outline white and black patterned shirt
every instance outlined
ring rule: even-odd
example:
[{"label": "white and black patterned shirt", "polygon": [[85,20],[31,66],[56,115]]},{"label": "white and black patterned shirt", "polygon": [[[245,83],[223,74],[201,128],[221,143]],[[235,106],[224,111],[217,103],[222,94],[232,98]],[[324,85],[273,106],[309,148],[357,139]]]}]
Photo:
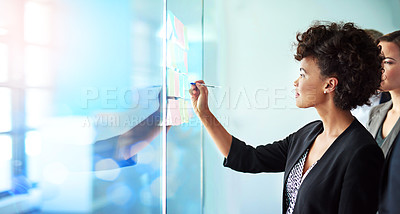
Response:
[{"label": "white and black patterned shirt", "polygon": [[318,161],[313,164],[303,175],[303,172],[305,161],[309,151],[309,149],[307,149],[305,153],[301,156],[299,160],[292,169],[290,173],[289,174],[286,185],[286,204],[288,208],[286,214],[292,214],[293,212],[296,201],[298,191],[304,179],[310,171],[316,164]]}]

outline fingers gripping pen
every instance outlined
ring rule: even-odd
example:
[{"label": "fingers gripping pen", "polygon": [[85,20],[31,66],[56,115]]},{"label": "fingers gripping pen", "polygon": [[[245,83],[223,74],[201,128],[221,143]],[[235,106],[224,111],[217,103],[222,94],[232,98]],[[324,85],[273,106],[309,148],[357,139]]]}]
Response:
[{"label": "fingers gripping pen", "polygon": [[[200,83],[200,85],[207,86],[205,87],[212,88],[221,88],[221,86],[217,86],[213,85],[205,84]],[[195,83],[190,83],[190,84],[195,86],[197,84]]]}]

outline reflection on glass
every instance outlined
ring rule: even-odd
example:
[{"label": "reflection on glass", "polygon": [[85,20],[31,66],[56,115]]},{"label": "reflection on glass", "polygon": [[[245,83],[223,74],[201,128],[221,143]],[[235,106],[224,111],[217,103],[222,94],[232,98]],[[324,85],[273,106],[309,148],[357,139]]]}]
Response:
[{"label": "reflection on glass", "polygon": [[6,135],[0,135],[0,192],[5,191],[11,189],[11,168],[12,148],[12,140],[10,136]]},{"label": "reflection on glass", "polygon": [[7,34],[8,32],[8,30],[3,28],[0,28],[0,36],[3,36]]},{"label": "reflection on glass", "polygon": [[166,178],[167,188],[167,213],[202,213],[202,200],[201,191],[202,185],[201,176],[201,140],[200,123],[197,117],[192,116],[189,92],[190,81],[197,80],[192,78],[202,76],[202,0],[194,0],[185,2],[174,0],[168,0],[167,5],[168,10],[167,17],[167,48],[166,52],[167,64],[167,121],[170,117],[173,125],[167,136],[167,174]]},{"label": "reflection on glass", "polygon": [[0,108],[0,132],[7,132],[11,130],[12,123],[11,118],[11,90],[7,88],[0,88],[0,99],[1,103]]},{"label": "reflection on glass", "polygon": [[[54,6],[60,12],[54,13],[54,26],[58,30],[51,33],[58,34],[54,44],[58,49],[49,53],[57,51],[57,55],[51,55],[51,68],[56,67],[52,82],[54,82],[53,99],[49,105],[55,110],[54,114],[39,127],[42,138],[42,146],[40,154],[40,177],[37,185],[43,192],[43,202],[41,210],[45,213],[161,213],[161,191],[160,187],[162,126],[160,124],[160,91],[162,87],[162,68],[160,64],[162,53],[162,39],[156,36],[162,26],[163,14],[163,1],[105,1],[91,0],[81,1],[59,0]],[[33,95],[27,91],[27,123],[32,125],[43,118],[32,119],[42,110],[44,101],[39,100],[43,95]],[[46,63],[27,59],[33,66],[27,66],[27,84],[32,78],[43,76],[28,70]],[[27,54],[28,58],[37,57],[37,54]]]},{"label": "reflection on glass", "polygon": [[94,152],[98,161],[95,165],[95,170],[101,170],[112,169],[118,167],[137,165],[137,154],[149,145],[160,134],[162,129],[161,125],[160,108],[160,97],[161,87],[156,86],[138,90],[133,94],[132,98],[135,102],[134,106],[130,110],[125,112],[105,113],[99,113],[94,117],[90,123],[96,132],[96,141],[94,145]]},{"label": "reflection on glass", "polygon": [[15,12],[11,10],[11,6],[16,3],[14,2],[16,1],[9,1],[3,0],[1,1],[0,2],[0,36],[3,36],[7,34],[8,32],[8,28],[11,26],[15,27],[13,24],[14,19],[11,17],[16,13],[12,13]]},{"label": "reflection on glass", "polygon": [[[53,5],[58,12],[52,13],[48,6],[50,1],[25,0],[24,11],[18,18],[24,17],[25,48],[24,79],[28,87],[25,91],[25,121],[27,126],[36,130],[25,133],[25,149],[26,171],[29,180],[36,184],[42,195],[40,209],[44,213],[159,213],[167,202],[163,196],[167,195],[171,213],[200,213],[200,126],[187,126],[190,119],[186,111],[179,111],[187,107],[187,98],[188,72],[201,77],[201,42],[195,43],[189,36],[190,48],[185,46],[180,50],[183,40],[178,40],[180,47],[173,47],[179,59],[173,66],[183,71],[182,78],[174,83],[183,87],[173,92],[176,98],[170,99],[171,109],[180,119],[174,127],[167,121],[161,121],[163,108],[163,67],[163,37],[158,37],[163,25],[165,1],[101,1],[93,0],[81,1],[59,0]],[[202,5],[200,0],[175,11],[183,23],[176,21],[177,36],[185,34],[183,26],[201,28],[201,14],[189,20],[193,9]],[[162,154],[166,149],[161,142],[165,135],[162,131],[168,123],[168,161],[163,163]],[[168,192],[163,192],[161,185],[167,180]],[[168,170],[167,175],[161,174],[165,163]],[[57,40],[51,41],[51,34],[57,34]],[[48,86],[54,86],[54,90],[48,92]],[[21,5],[15,5],[22,11]],[[50,49],[54,45],[58,50]]]},{"label": "reflection on glass", "polygon": [[42,152],[42,136],[40,132],[36,131],[31,131],[26,133],[25,142],[25,154],[27,155],[26,159],[27,165],[27,177],[32,181],[36,182],[39,180],[40,176],[39,168],[40,166],[40,156]]},{"label": "reflection on glass", "polygon": [[25,5],[25,13],[24,18],[25,27],[24,25],[25,35],[25,41],[30,43],[41,44],[49,44],[50,26],[50,11],[48,6],[32,1],[28,1]]},{"label": "reflection on glass", "polygon": [[3,161],[10,161],[12,157],[12,141],[10,136],[8,135],[0,135],[0,160]]},{"label": "reflection on glass", "polygon": [[[8,52],[6,44],[2,43],[0,43],[0,82],[3,82],[7,81],[8,77]],[[0,30],[0,36],[1,34],[1,28]]]},{"label": "reflection on glass", "polygon": [[31,132],[27,132],[25,140],[25,153],[29,156],[33,156],[31,157],[37,156],[41,154],[41,150],[42,140],[40,133],[36,131],[29,131]]},{"label": "reflection on glass", "polygon": [[26,123],[28,127],[38,127],[42,123],[50,116],[52,111],[51,108],[51,103],[52,99],[51,92],[45,90],[37,89],[28,89],[26,92]]},{"label": "reflection on glass", "polygon": [[50,61],[49,51],[47,49],[40,47],[31,45],[26,47],[25,54],[26,52],[25,75],[25,79],[28,86],[48,86],[51,84]]}]

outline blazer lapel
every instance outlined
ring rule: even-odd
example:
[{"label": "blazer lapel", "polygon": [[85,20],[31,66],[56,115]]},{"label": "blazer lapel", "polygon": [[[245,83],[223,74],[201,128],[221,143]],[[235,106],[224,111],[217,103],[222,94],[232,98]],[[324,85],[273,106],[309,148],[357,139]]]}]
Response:
[{"label": "blazer lapel", "polygon": [[376,111],[372,116],[371,114],[371,118],[369,126],[369,130],[373,137],[375,138],[380,127],[383,121],[386,117],[386,115],[388,111],[392,106],[392,101],[388,101],[377,109],[377,113]]},{"label": "blazer lapel", "polygon": [[287,167],[285,168],[284,179],[284,186],[286,189],[286,184],[288,177],[289,174],[294,166],[298,161],[303,154],[304,154],[307,149],[311,147],[311,146],[314,142],[316,138],[323,130],[323,127],[321,122],[321,125],[316,129],[312,132],[304,139],[304,142],[299,148],[298,147],[294,153],[294,157],[288,157],[288,160],[290,161],[287,162],[289,167]]},{"label": "blazer lapel", "polygon": [[396,122],[394,126],[390,132],[388,136],[387,135],[381,147],[385,155],[386,158],[389,154],[390,149],[391,149],[394,144],[394,142],[397,137],[400,130],[400,117]]}]

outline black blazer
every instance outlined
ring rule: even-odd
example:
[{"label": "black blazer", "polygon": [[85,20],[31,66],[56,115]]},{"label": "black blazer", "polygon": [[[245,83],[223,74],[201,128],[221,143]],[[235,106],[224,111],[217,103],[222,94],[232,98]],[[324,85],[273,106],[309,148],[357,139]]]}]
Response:
[{"label": "black blazer", "polygon": [[[369,132],[355,119],[350,126],[337,138],[306,177],[303,182],[298,192],[295,208],[293,213],[315,214],[346,213],[352,214],[361,213],[363,214],[376,213],[378,206],[378,199],[379,179],[384,159],[383,153]],[[299,159],[304,152],[310,147],[317,137],[323,130],[323,125],[321,121],[314,121],[282,140],[270,144],[259,146],[255,148],[246,144],[233,136],[232,144],[228,156],[224,161],[224,166],[229,167],[237,171],[250,173],[271,172],[284,172],[284,193],[289,172]],[[287,207],[285,202],[285,194],[283,194],[282,213],[286,213]]]},{"label": "black blazer", "polygon": [[399,202],[400,196],[400,134],[398,134],[387,155],[385,161],[382,176],[382,182],[381,184],[380,195],[379,214],[400,214],[400,206]]}]

